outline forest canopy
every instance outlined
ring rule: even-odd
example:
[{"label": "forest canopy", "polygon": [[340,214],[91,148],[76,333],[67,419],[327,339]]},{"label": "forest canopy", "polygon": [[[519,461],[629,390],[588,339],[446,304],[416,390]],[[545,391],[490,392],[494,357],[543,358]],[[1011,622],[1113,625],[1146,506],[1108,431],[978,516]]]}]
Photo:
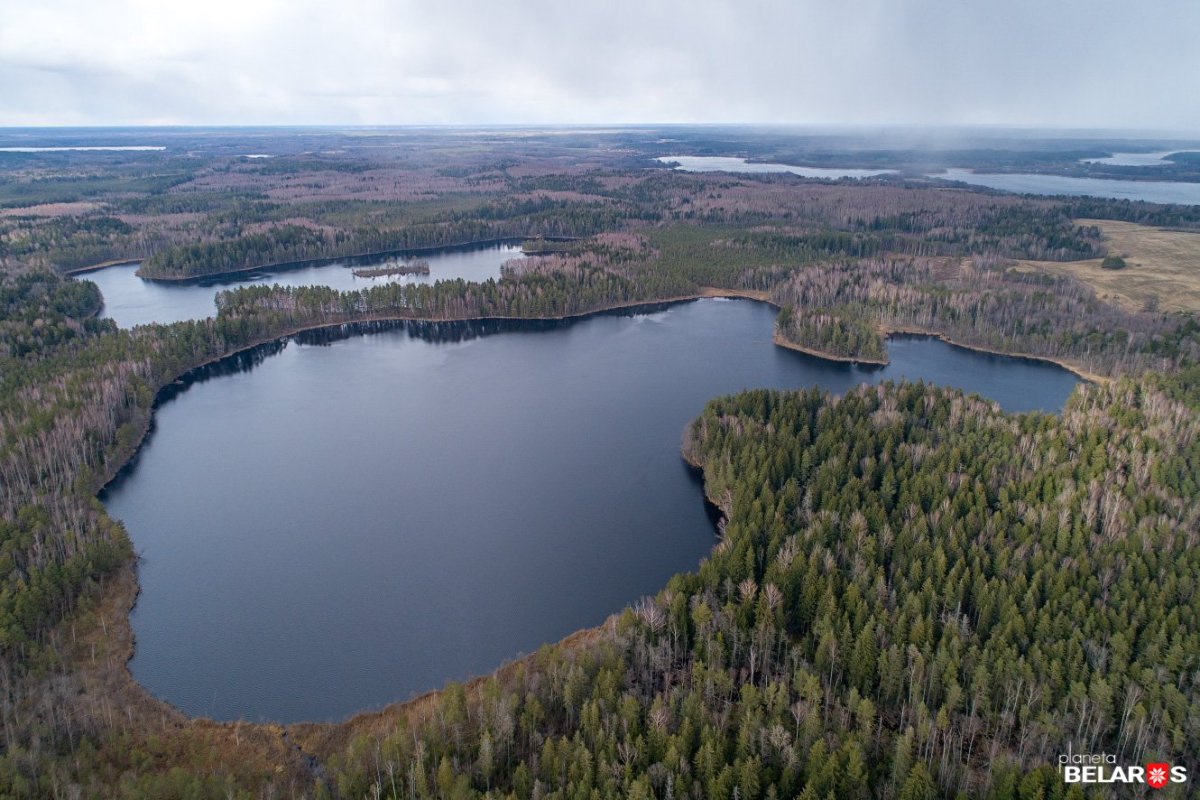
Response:
[{"label": "forest canopy", "polygon": [[[81,169],[60,154],[0,164],[0,606],[0,796],[23,797],[735,798],[739,800],[973,797],[1018,800],[1104,796],[1064,783],[1054,761],[1061,752],[1109,752],[1128,763],[1166,761],[1200,771],[1200,547],[1200,326],[1194,314],[1119,307],[1074,278],[1016,268],[1019,259],[1057,263],[1112,257],[1096,219],[1200,230],[1200,207],[1000,195],[904,175],[858,181],[809,181],[790,175],[681,174],[660,168],[662,131],[621,134],[597,148],[593,133],[532,134],[518,145],[489,133],[376,150],[332,133],[320,153],[291,141],[268,163],[251,163],[197,141],[191,154],[112,155]],[[1062,414],[1006,414],[984,399],[917,383],[856,388],[839,397],[814,391],[751,391],[712,400],[685,432],[682,453],[723,518],[709,558],[608,621],[483,678],[339,724],[279,726],[189,719],[138,687],[125,667],[133,646],[127,615],[137,593],[135,547],[95,494],[133,456],[150,427],[156,397],[201,364],[266,358],[288,334],[319,327],[347,336],[363,323],[555,319],[715,292],[755,297],[778,307],[777,341],[846,360],[886,361],[889,332],[920,331],[980,349],[1052,359],[1095,379],[1077,389]],[[536,256],[507,264],[499,281],[377,285],[355,292],[259,284],[220,291],[213,318],[123,330],[104,318],[98,288],[69,270],[137,258],[144,278],[191,279],[277,263],[495,239],[533,239]],[[1016,155],[978,156],[1008,169]],[[672,146],[720,148],[715,137]]]}]

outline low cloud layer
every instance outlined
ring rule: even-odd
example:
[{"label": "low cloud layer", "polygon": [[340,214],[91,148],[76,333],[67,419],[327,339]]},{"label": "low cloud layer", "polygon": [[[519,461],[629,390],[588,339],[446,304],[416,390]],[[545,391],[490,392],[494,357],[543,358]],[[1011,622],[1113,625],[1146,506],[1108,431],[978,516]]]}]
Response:
[{"label": "low cloud layer", "polygon": [[960,125],[965,124],[1200,131],[1200,3],[1190,0],[1137,4],[1112,0],[921,0],[661,1],[414,0],[208,0],[205,4],[142,0],[9,0],[0,21],[0,125],[87,124],[334,124],[724,122]]}]

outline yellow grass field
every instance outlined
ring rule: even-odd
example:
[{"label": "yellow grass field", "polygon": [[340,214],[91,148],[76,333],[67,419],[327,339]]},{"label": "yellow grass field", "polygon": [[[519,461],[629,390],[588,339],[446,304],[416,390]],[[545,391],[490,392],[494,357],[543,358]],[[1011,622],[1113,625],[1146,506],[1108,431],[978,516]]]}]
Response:
[{"label": "yellow grass field", "polygon": [[1099,296],[1133,309],[1140,309],[1151,303],[1165,311],[1200,311],[1200,233],[1172,231],[1124,222],[1085,219],[1076,221],[1082,225],[1095,225],[1101,229],[1110,254],[1122,256],[1129,266],[1121,270],[1105,270],[1100,267],[1100,259],[1071,262],[1020,261],[1019,268],[1073,276],[1092,286]]}]

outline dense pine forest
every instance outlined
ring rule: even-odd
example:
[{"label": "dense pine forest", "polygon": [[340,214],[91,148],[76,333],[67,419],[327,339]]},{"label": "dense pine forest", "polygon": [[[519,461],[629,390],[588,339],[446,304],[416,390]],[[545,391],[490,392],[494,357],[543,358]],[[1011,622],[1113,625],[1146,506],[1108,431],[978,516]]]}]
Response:
[{"label": "dense pine forest", "polygon": [[[1200,749],[1200,326],[1194,314],[1118,307],[1076,280],[1018,269],[1015,260],[1097,260],[1108,254],[1099,231],[1077,219],[1113,219],[1200,230],[1200,210],[1121,201],[1036,199],[961,190],[904,176],[860,183],[807,181],[791,176],[682,175],[650,165],[647,154],[597,155],[590,141],[535,142],[432,154],[423,163],[300,155],[263,165],[168,155],[112,156],[96,167],[65,169],[62,159],[21,162],[1,186],[0,276],[0,797],[644,798],[988,798],[1016,800],[1145,795],[1063,784],[1054,759],[1063,752],[1114,752],[1122,763],[1184,764],[1193,778],[1161,796],[1193,796]],[[982,349],[1054,359],[1096,379],[1076,391],[1063,414],[1006,414],[984,399],[916,383],[855,389],[844,395],[753,391],[714,400],[685,432],[681,450],[723,518],[709,558],[605,623],[470,683],[336,725],[277,726],[192,720],[150,696],[129,677],[129,609],[136,596],[135,547],[94,495],[135,453],[150,424],[156,396],[192,369],[227,358],[264,359],[289,333],[387,320],[559,319],[638,304],[679,301],[712,291],[757,297],[778,306],[777,340],[818,353],[860,361],[886,361],[888,332],[923,332]],[[506,266],[499,281],[380,285],[357,292],[256,285],[220,291],[213,319],[124,329],[98,317],[103,302],[95,285],[64,272],[105,261],[143,257],[142,275],[182,279],[278,262],[531,235],[580,237]]]},{"label": "dense pine forest", "polygon": [[[1178,398],[1195,395],[1199,372],[1164,383],[1126,381],[1080,391],[1062,417],[1003,415],[986,401],[921,385],[866,387],[839,399],[814,392],[750,392],[713,402],[686,433],[684,455],[704,471],[706,490],[725,515],[720,542],[696,573],[680,577],[612,622],[593,645],[550,653],[466,691],[457,686],[384,741],[364,735],[336,760],[341,796],[370,796],[374,786],[398,796],[717,797],[1072,797],[1050,765],[1065,748],[1113,752],[1135,763],[1194,748],[1197,635],[1196,409]],[[1138,424],[1113,437],[1115,419]]]}]

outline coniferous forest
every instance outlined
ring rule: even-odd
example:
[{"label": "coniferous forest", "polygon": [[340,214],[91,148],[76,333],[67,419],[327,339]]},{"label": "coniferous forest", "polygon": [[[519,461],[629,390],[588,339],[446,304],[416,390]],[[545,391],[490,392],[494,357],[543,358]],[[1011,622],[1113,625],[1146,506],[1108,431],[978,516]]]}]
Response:
[{"label": "coniferous forest", "polygon": [[[680,174],[658,165],[649,132],[600,149],[588,135],[479,141],[403,161],[349,147],[345,156],[284,155],[268,164],[164,153],[100,155],[84,170],[32,155],[0,167],[0,633],[0,797],[618,798],[776,800],[978,798],[999,800],[1147,796],[1144,789],[1065,785],[1055,759],[1064,752],[1115,753],[1119,763],[1169,762],[1187,767],[1190,782],[1161,790],[1162,797],[1193,797],[1200,765],[1200,323],[1192,313],[1116,305],[1082,281],[1031,270],[1025,262],[1101,260],[1110,254],[1093,220],[1124,220],[1200,237],[1200,206],[1024,197],[954,187],[910,173],[863,181],[812,181],[789,175]],[[776,341],[830,357],[886,362],[888,333],[921,332],[983,350],[1051,359],[1087,377],[1060,414],[1006,414],[989,400],[917,382],[858,388],[841,395],[753,390],[712,400],[684,432],[680,451],[722,517],[708,558],[606,621],[470,682],[335,724],[272,725],[191,719],[145,692],[129,675],[129,610],[137,595],[135,545],[95,496],[136,452],[151,423],[156,396],[200,365],[268,357],[283,337],[314,328],[349,334],[366,321],[553,320],[710,294],[750,296],[777,306]],[[142,277],[177,280],[286,262],[502,238],[530,239],[544,254],[507,264],[500,280],[381,284],[357,291],[261,284],[215,287],[218,313],[204,320],[122,329],[102,316],[103,296],[76,268],[140,258]]]}]

